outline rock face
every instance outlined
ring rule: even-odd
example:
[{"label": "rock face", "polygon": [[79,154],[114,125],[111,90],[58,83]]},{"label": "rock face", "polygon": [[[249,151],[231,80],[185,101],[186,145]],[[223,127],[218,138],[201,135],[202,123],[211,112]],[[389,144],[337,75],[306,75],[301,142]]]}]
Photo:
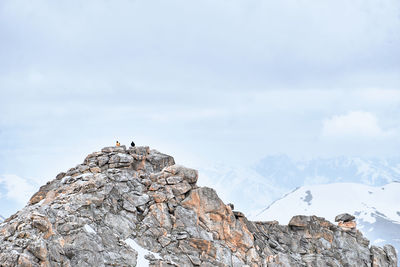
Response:
[{"label": "rock face", "polygon": [[[232,211],[233,205],[225,205],[212,188],[196,186],[198,171],[176,165],[172,157],[144,147],[125,148],[125,146],[104,148],[87,156],[83,163],[59,175],[52,181],[41,187],[26,207],[0,224],[0,266],[180,266],[370,266],[396,266],[397,258],[396,252],[392,246],[369,248],[369,242],[354,228],[345,229],[316,216],[294,216],[287,227],[274,222],[251,222],[240,212]],[[350,221],[341,219],[345,224]]]}]

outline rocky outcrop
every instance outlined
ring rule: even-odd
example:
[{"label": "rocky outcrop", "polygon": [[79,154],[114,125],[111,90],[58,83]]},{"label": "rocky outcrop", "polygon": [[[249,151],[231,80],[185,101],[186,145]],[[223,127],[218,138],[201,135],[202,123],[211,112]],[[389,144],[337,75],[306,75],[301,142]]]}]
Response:
[{"label": "rocky outcrop", "polygon": [[176,165],[172,157],[144,147],[126,148],[121,146],[104,148],[87,156],[83,163],[59,175],[52,181],[41,187],[26,207],[0,224],[0,266],[142,266],[146,264],[153,266],[337,266],[396,266],[397,256],[392,246],[369,248],[369,243],[356,228],[344,229],[316,216],[294,216],[287,227],[274,222],[250,222],[241,212],[233,211],[233,205],[225,205],[212,188],[196,186],[198,171]]},{"label": "rocky outcrop", "polygon": [[345,214],[340,214],[335,217],[335,222],[338,222],[338,226],[343,230],[346,231],[350,231],[356,229],[356,225],[357,225],[355,221],[355,216],[351,215],[347,213],[343,213]]}]

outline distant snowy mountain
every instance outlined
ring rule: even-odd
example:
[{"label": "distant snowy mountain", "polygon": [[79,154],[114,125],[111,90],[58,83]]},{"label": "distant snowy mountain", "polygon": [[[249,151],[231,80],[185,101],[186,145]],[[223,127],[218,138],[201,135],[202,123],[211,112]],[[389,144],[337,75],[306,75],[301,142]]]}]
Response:
[{"label": "distant snowy mountain", "polygon": [[276,201],[266,208],[250,219],[255,220],[277,220],[282,224],[287,224],[292,216],[297,214],[310,215],[316,215],[327,219],[333,222],[336,215],[346,212],[352,214],[356,217],[357,227],[373,244],[381,246],[387,243],[394,245],[399,252],[400,250],[400,183],[395,182],[382,186],[377,187],[353,183],[336,183],[332,184],[304,186],[293,191],[282,198]]},{"label": "distant snowy mountain", "polygon": [[224,202],[228,203],[230,202],[235,204],[235,208],[244,212],[247,214],[264,207],[265,203],[270,203],[280,197],[287,192],[287,189],[265,178],[252,168],[240,166],[229,166],[222,164],[215,164],[205,168],[200,168],[199,173],[200,176],[198,184],[202,186],[208,186],[213,188],[217,191]]},{"label": "distant snowy mountain", "polygon": [[268,156],[263,159],[255,166],[255,170],[262,176],[272,182],[277,183],[286,188],[294,188],[305,185],[344,182],[351,182],[360,183],[368,185],[383,185],[395,181],[400,181],[400,158],[382,159],[374,159],[354,157],[340,157],[323,159],[319,158],[308,160],[294,160],[285,155],[280,155],[276,156]]},{"label": "distant snowy mountain", "polygon": [[245,211],[247,216],[253,216],[255,212],[299,187],[306,185],[325,184],[341,182],[347,182],[358,183],[368,185],[383,185],[395,181],[400,181],[400,158],[384,159],[374,159],[343,157],[297,161],[285,155],[278,155],[266,157],[253,166],[232,166],[221,164],[211,164],[205,168],[200,168],[200,178],[199,183],[204,186],[209,186],[215,188],[225,202],[233,202],[238,210]]},{"label": "distant snowy mountain", "polygon": [[4,221],[5,219],[1,214],[0,217],[0,223]]}]

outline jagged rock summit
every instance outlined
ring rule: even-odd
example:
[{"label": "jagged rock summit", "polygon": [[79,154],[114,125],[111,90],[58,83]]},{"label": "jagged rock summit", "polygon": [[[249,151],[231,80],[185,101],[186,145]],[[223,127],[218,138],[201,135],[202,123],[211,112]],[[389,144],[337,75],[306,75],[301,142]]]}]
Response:
[{"label": "jagged rock summit", "polygon": [[295,216],[286,227],[275,222],[251,222],[240,212],[232,211],[233,205],[225,205],[212,188],[196,186],[198,171],[176,165],[172,157],[146,147],[128,148],[121,146],[104,148],[87,156],[83,163],[59,175],[52,181],[41,187],[26,207],[0,224],[0,266],[182,266],[360,266],[396,266],[397,256],[393,246],[369,247],[369,243],[356,228],[344,229],[316,216]]}]

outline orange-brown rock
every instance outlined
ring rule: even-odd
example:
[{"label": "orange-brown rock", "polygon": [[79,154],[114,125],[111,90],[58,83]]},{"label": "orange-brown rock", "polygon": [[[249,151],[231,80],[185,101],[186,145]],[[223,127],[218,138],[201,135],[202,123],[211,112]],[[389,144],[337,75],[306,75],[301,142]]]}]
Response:
[{"label": "orange-brown rock", "polygon": [[217,233],[217,238],[225,241],[232,251],[240,250],[245,253],[249,248],[253,246],[253,237],[245,224],[238,220],[236,218],[230,208],[225,205],[219,198],[213,189],[204,187],[192,190],[187,198],[182,201],[182,205],[195,211],[198,217],[210,230]]},{"label": "orange-brown rock", "polygon": [[48,192],[45,187],[41,187],[39,191],[33,195],[29,201],[29,205],[30,204],[32,205],[37,203],[39,202],[46,197],[47,192]]},{"label": "orange-brown rock", "polygon": [[344,221],[339,221],[338,224],[338,226],[342,228],[343,230],[348,231],[356,228],[356,222],[354,221],[342,222]]},{"label": "orange-brown rock", "polygon": [[189,244],[194,248],[206,253],[207,254],[216,256],[215,255],[215,248],[212,243],[213,242],[201,239],[196,239],[193,238],[189,239]]},{"label": "orange-brown rock", "polygon": [[23,267],[30,267],[34,266],[32,264],[32,260],[27,257],[28,256],[22,255],[20,257],[19,255],[18,262],[18,266]]}]

